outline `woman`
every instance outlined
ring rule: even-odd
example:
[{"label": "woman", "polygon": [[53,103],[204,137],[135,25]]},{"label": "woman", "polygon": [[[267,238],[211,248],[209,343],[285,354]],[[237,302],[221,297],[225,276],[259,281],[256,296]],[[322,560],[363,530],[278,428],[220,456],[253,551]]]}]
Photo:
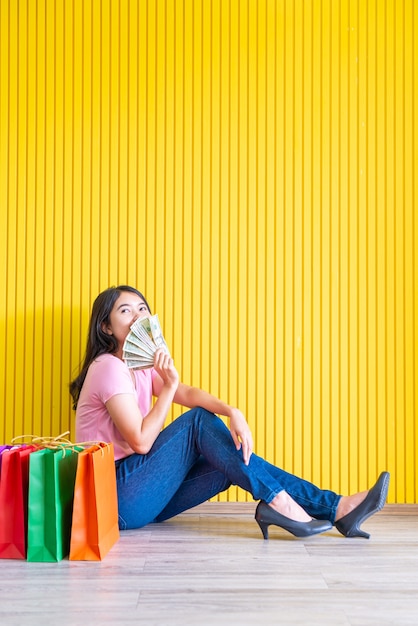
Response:
[{"label": "woman", "polygon": [[[156,350],[153,368],[142,370],[129,369],[123,359],[123,346],[134,320],[151,315],[146,298],[137,290],[127,285],[107,289],[96,298],[92,310],[85,358],[80,374],[69,386],[76,411],[76,441],[100,440],[114,443],[118,495],[120,529],[138,528],[152,522],[161,522],[206,501],[234,484],[248,491],[258,503],[255,518],[266,540],[269,525],[276,525],[299,537],[308,536],[330,530],[333,525],[346,537],[370,537],[360,527],[362,522],[383,507],[387,494],[390,474],[383,472],[371,490],[344,497],[328,490],[324,490],[269,463],[252,452],[253,444],[251,433],[242,412],[202,390],[181,383],[172,359],[163,349]],[[172,401],[191,409],[163,429]],[[224,423],[216,414],[229,418],[229,431]]]}]

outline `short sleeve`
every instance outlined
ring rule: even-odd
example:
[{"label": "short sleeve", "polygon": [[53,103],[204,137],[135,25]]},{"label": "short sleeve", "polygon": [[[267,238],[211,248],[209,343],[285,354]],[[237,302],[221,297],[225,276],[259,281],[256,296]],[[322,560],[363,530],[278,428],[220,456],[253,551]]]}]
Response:
[{"label": "short sleeve", "polygon": [[102,357],[98,357],[91,367],[91,387],[99,400],[104,404],[112,397],[119,394],[135,394],[135,388],[129,370],[123,361],[111,355],[103,355]]}]

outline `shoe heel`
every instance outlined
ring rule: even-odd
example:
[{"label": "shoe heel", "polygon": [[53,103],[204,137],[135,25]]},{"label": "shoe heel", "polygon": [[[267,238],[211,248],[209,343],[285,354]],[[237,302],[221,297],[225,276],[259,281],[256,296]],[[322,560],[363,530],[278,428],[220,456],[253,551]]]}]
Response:
[{"label": "shoe heel", "polygon": [[257,519],[256,520],[260,528],[263,535],[264,540],[268,540],[268,528],[269,524],[266,523]]},{"label": "shoe heel", "polygon": [[371,538],[370,537],[370,534],[364,531],[359,528],[354,528],[349,535],[346,536],[351,537],[361,537],[367,539]]},{"label": "shoe heel", "polygon": [[335,525],[338,531],[345,536],[349,538],[361,537],[366,539],[370,539],[370,534],[360,529],[358,525],[354,525],[351,527],[343,522],[336,522]]},{"label": "shoe heel", "polygon": [[362,537],[366,539],[370,539],[370,534],[360,529],[360,525],[372,515],[376,513],[382,509],[386,500],[389,484],[390,474],[387,472],[382,472],[379,477],[376,483],[369,491],[365,499],[354,509],[335,523],[337,530],[346,537]]}]

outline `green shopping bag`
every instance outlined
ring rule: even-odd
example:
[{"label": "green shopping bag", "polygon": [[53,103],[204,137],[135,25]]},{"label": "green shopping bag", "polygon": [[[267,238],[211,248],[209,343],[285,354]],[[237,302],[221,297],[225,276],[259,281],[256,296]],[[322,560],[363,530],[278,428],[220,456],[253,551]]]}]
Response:
[{"label": "green shopping bag", "polygon": [[29,462],[28,519],[28,537],[27,560],[39,562],[54,562],[63,559],[69,552],[73,500],[75,479],[78,455],[84,448],[79,446],[63,446],[54,449],[44,448],[31,454]]}]

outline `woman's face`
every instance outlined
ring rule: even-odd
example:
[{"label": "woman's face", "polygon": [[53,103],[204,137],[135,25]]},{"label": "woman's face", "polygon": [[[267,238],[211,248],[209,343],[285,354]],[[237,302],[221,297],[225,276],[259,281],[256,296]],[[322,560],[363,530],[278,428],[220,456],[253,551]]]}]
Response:
[{"label": "woman's face", "polygon": [[136,319],[149,316],[150,312],[142,298],[135,294],[130,292],[122,292],[116,301],[110,314],[110,323],[103,326],[103,330],[109,334],[114,335],[118,342],[121,348],[130,330],[130,327]]}]

